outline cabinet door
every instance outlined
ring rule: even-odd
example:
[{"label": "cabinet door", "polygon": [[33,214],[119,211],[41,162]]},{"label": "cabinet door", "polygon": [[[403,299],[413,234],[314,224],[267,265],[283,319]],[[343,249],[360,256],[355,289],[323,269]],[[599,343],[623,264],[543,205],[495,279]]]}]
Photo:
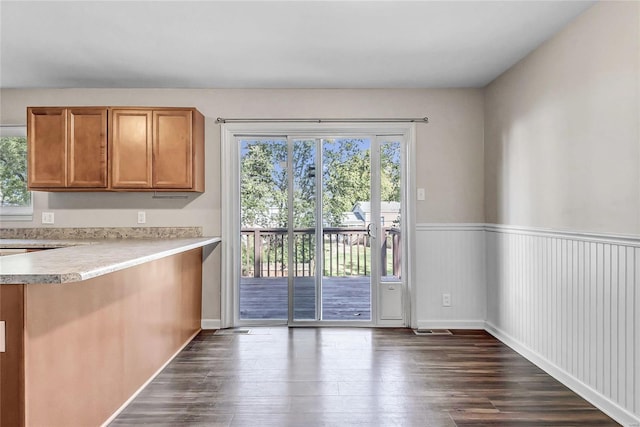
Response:
[{"label": "cabinet door", "polygon": [[67,187],[106,188],[107,181],[107,108],[72,108],[67,111],[68,129],[68,174]]},{"label": "cabinet door", "polygon": [[115,189],[122,188],[150,188],[152,173],[152,110],[145,110],[113,109],[111,115],[109,156],[111,161],[111,187]]},{"label": "cabinet door", "polygon": [[27,116],[28,182],[28,188],[57,188],[66,186],[67,167],[66,162],[67,155],[66,148],[67,125],[65,108],[29,108]]},{"label": "cabinet door", "polygon": [[192,111],[186,110],[159,110],[153,112],[153,188],[179,188],[190,189],[192,185],[193,168],[192,163],[193,150],[192,143]]}]

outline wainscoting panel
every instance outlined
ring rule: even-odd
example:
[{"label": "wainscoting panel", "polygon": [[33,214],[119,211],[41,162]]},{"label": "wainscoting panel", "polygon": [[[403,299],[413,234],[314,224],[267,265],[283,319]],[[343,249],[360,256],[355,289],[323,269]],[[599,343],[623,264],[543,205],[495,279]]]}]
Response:
[{"label": "wainscoting panel", "polygon": [[499,226],[486,226],[487,286],[487,329],[543,367],[551,370],[553,374],[613,417],[627,425],[640,425],[640,386],[640,241],[636,238],[528,230]]},{"label": "wainscoting panel", "polygon": [[[416,271],[415,279],[416,287],[416,309],[418,328],[436,328],[483,329],[486,315],[485,254],[484,224],[419,224],[416,228],[416,255],[415,259]],[[451,296],[451,306],[445,308],[442,303],[442,296],[445,292]]]}]

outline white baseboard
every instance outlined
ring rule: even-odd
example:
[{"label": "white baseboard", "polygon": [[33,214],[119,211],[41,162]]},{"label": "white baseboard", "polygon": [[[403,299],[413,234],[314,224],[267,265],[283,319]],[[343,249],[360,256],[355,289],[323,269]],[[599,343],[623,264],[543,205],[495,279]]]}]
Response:
[{"label": "white baseboard", "polygon": [[485,329],[485,320],[418,320],[417,325],[418,329],[477,329],[481,330]]},{"label": "white baseboard", "polygon": [[202,319],[201,322],[201,328],[204,330],[211,330],[220,329],[221,327],[221,320],[219,319]]},{"label": "white baseboard", "polygon": [[485,322],[485,330],[502,342],[579,395],[609,416],[624,426],[631,427],[635,427],[640,426],[640,418],[631,413],[584,383],[519,342],[489,322]]}]

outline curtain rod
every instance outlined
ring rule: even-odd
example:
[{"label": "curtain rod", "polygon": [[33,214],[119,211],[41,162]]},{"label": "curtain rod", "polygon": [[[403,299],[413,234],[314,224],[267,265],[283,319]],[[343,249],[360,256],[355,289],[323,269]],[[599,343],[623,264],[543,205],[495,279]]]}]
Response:
[{"label": "curtain rod", "polygon": [[406,122],[415,123],[428,123],[428,117],[416,118],[286,118],[288,119],[280,118],[222,118],[218,117],[215,123],[299,123],[402,123]]}]

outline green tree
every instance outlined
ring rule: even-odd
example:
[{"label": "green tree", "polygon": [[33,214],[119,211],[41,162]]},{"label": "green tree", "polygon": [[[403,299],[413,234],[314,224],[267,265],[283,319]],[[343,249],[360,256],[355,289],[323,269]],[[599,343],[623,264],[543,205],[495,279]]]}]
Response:
[{"label": "green tree", "polygon": [[370,145],[361,139],[339,139],[326,142],[323,152],[323,208],[324,220],[327,225],[336,227],[342,224],[345,212],[351,211],[357,202],[370,200],[370,179],[371,175],[370,154]]},{"label": "green tree", "polygon": [[[241,227],[284,228],[288,226],[289,209],[293,210],[294,226],[296,230],[315,227],[316,221],[316,160],[316,143],[314,139],[295,141],[292,148],[291,166],[293,170],[293,206],[288,205],[288,148],[286,140],[243,140],[241,147]],[[365,139],[351,138],[342,138],[323,141],[322,197],[324,225],[335,227],[342,226],[345,213],[351,211],[357,202],[371,200],[371,142]],[[383,201],[400,201],[400,144],[389,143],[381,146],[381,193]],[[297,252],[294,259],[298,262],[309,262],[314,256],[309,250],[301,254],[302,245],[295,245]],[[253,255],[248,239],[244,244],[243,260],[249,266],[253,266]],[[288,255],[288,248],[284,240],[273,243],[282,246],[281,250]],[[264,240],[263,247],[270,245],[269,241]],[[296,240],[303,236],[297,235]]]},{"label": "green tree", "polygon": [[381,170],[381,200],[386,201],[393,201],[400,202],[401,190],[401,181],[400,144],[396,142],[382,144],[380,156]]},{"label": "green tree", "polygon": [[[241,166],[242,226],[287,227],[288,219],[287,144],[286,140],[243,141]],[[323,141],[323,220],[326,226],[342,226],[345,212],[350,212],[358,201],[370,201],[371,158],[369,142],[365,139],[343,138]],[[315,214],[316,193],[315,188],[315,140],[298,140],[294,142],[292,159],[294,180],[293,214],[295,228],[313,227],[316,221]],[[388,143],[381,146],[381,197],[383,201],[400,201],[400,144]]]},{"label": "green tree", "polygon": [[[286,141],[251,141],[244,144],[242,148],[241,173],[241,223],[244,227],[259,226],[266,227],[281,226],[278,210],[286,201],[286,183],[282,184],[286,179],[286,171],[278,170],[277,166],[282,160],[283,149],[278,149],[278,145],[285,144],[284,148],[286,149]],[[275,210],[276,218],[271,215]],[[274,220],[279,223],[274,225]]]},{"label": "green tree", "polygon": [[23,137],[0,137],[0,206],[25,206],[30,204],[30,193],[27,189],[26,139]]},{"label": "green tree", "polygon": [[[293,206],[294,228],[305,228],[314,227],[316,222],[315,213],[316,191],[315,145],[315,141],[311,140],[306,141],[302,140],[295,142],[293,149],[293,174],[294,178],[293,199]],[[286,174],[284,178],[286,181]]]}]

